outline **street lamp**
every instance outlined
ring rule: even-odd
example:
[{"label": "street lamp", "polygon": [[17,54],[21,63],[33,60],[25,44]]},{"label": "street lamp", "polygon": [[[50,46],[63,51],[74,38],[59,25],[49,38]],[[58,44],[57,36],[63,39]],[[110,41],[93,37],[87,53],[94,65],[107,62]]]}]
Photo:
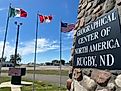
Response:
[{"label": "street lamp", "polygon": [[19,33],[20,27],[22,24],[23,23],[18,23],[16,20],[15,23],[17,26],[17,33],[16,42],[15,53],[14,66],[15,68],[16,63],[17,53],[18,43]]}]

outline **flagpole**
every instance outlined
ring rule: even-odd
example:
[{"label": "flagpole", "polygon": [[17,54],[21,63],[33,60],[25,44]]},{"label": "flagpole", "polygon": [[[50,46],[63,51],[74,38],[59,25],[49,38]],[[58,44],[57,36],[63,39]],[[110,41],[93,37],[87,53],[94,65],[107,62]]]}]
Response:
[{"label": "flagpole", "polygon": [[34,86],[35,80],[35,76],[36,64],[36,56],[37,48],[37,44],[38,32],[38,15],[39,11],[37,14],[36,27],[36,33],[35,38],[36,36],[35,43],[35,48],[34,61],[34,67],[33,76],[33,80],[32,91],[35,91],[35,84]]},{"label": "flagpole", "polygon": [[8,13],[6,26],[5,31],[4,42],[2,52],[1,60],[0,61],[1,61],[0,66],[0,75],[1,77],[1,73],[2,63],[4,55],[5,47],[7,35],[9,22],[9,12],[11,7],[11,3],[10,2]]},{"label": "flagpole", "polygon": [[[60,91],[61,91],[61,81],[62,77],[61,79],[62,73],[62,66],[61,62],[62,56],[62,33],[60,28]],[[61,28],[61,25],[60,26]]]}]

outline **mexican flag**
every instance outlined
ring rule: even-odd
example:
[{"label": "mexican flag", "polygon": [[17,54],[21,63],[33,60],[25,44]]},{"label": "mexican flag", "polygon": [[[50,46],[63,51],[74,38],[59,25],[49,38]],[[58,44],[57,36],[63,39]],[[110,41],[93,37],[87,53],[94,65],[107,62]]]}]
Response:
[{"label": "mexican flag", "polygon": [[10,17],[27,17],[27,12],[22,9],[18,8],[10,8],[9,18]]}]

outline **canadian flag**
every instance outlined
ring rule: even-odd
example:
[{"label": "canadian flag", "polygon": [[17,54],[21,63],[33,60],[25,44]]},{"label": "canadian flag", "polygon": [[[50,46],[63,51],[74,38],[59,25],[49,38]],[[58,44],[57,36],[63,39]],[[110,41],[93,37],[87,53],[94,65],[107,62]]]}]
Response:
[{"label": "canadian flag", "polygon": [[52,18],[52,16],[51,15],[47,16],[39,15],[40,23],[46,22],[47,23],[51,22]]}]

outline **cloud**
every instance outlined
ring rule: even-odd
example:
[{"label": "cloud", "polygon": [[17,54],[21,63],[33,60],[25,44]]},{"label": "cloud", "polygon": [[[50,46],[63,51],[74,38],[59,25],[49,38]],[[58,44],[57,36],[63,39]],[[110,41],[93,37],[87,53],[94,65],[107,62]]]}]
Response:
[{"label": "cloud", "polygon": [[69,33],[66,33],[66,38],[68,39],[72,39],[74,36],[74,31],[70,31]]},{"label": "cloud", "polygon": [[0,8],[0,11],[6,10],[6,8]]},{"label": "cloud", "polygon": [[[12,54],[14,53],[14,47],[10,46],[9,42],[6,42],[5,49],[4,53],[7,58]],[[3,41],[0,41],[0,57],[1,57],[3,49]]]},{"label": "cloud", "polygon": [[0,34],[3,34],[5,32],[5,28],[4,27],[0,27]]},{"label": "cloud", "polygon": [[[37,53],[46,52],[52,50],[58,49],[59,47],[58,43],[55,41],[51,41],[44,38],[39,38],[41,39],[37,39]],[[22,55],[28,55],[34,53],[35,49],[34,51],[35,47],[35,40],[27,42],[24,43],[21,43],[22,48],[21,46],[18,50]]]},{"label": "cloud", "polygon": [[[59,43],[58,45],[57,41],[50,41],[49,39],[41,38],[39,39],[37,39],[38,45],[37,43],[38,48],[37,49],[37,53],[48,52],[46,51],[54,50],[58,50],[59,48]],[[33,41],[22,42],[18,44],[20,45],[18,48],[18,53],[20,53],[22,55],[27,55],[31,54],[35,52],[35,40],[31,40]],[[16,47],[12,46],[12,43],[11,45],[8,41],[6,44],[5,51],[5,55],[8,59],[10,55],[15,53],[14,50],[15,52],[15,48]],[[0,41],[0,54],[1,56],[3,45],[3,41]]]}]

